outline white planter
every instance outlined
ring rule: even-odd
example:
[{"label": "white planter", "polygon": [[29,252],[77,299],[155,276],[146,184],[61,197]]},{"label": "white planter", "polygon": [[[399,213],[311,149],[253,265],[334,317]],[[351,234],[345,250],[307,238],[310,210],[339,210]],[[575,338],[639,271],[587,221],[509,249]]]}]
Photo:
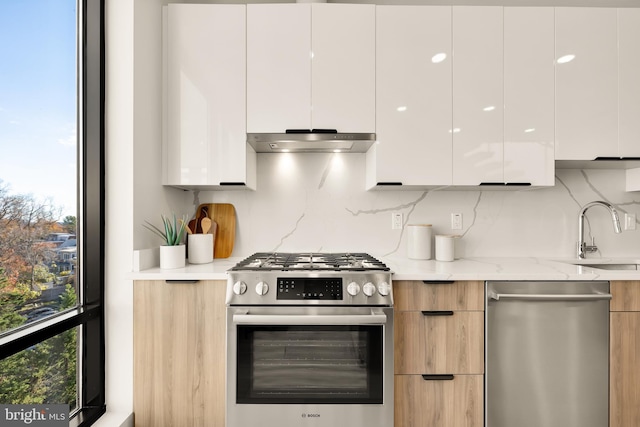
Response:
[{"label": "white planter", "polygon": [[213,262],[214,244],[214,234],[188,234],[188,260],[190,264],[203,264]]},{"label": "white planter", "polygon": [[186,262],[186,254],[185,245],[167,246],[160,246],[160,269],[172,269],[184,267]]}]

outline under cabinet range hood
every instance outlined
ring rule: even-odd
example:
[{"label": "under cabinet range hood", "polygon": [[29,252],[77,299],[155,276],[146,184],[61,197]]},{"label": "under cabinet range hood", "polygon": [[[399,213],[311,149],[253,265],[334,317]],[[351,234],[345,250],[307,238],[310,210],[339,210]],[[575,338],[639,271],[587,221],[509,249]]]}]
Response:
[{"label": "under cabinet range hood", "polygon": [[259,153],[298,152],[336,152],[363,153],[367,151],[376,140],[376,133],[340,133],[333,129],[293,129],[288,130],[284,133],[247,133],[247,142]]}]

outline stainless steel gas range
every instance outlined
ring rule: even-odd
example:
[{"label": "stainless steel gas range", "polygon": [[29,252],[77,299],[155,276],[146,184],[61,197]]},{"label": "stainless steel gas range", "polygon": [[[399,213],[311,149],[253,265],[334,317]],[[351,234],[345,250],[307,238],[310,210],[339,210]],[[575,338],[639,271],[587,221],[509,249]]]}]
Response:
[{"label": "stainless steel gas range", "polygon": [[391,273],[388,267],[366,253],[255,253],[228,271],[227,306],[227,427],[241,427],[259,425],[263,427],[291,427],[296,426],[331,427],[342,425],[353,427],[388,427],[393,425],[393,307]]}]

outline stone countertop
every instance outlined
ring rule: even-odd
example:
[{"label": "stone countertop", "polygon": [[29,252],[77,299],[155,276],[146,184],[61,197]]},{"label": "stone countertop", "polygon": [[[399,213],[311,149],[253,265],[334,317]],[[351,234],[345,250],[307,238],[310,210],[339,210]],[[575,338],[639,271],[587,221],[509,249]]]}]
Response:
[{"label": "stone countertop", "polygon": [[[548,259],[529,257],[464,258],[448,262],[442,262],[431,260],[413,260],[405,258],[377,257],[391,268],[394,280],[428,280],[437,281],[462,280],[640,280],[640,270],[609,270],[575,265],[577,259]],[[211,263],[196,265],[188,264],[183,268],[164,270],[156,267],[130,273],[129,277],[133,280],[227,280],[226,271],[245,258],[239,257],[216,259]],[[640,265],[640,259],[600,258],[584,260],[589,263],[616,264],[631,263]]]},{"label": "stone countertop", "polygon": [[[420,261],[403,258],[386,258],[385,262],[394,272],[393,280],[522,280],[640,280],[640,271],[634,270],[608,270],[576,265],[577,259],[548,259],[528,257],[498,258],[491,258],[469,258],[457,259],[452,262],[442,262],[431,260]],[[594,263],[611,264],[640,263],[639,259],[608,259],[602,258],[585,260],[585,262]]]}]

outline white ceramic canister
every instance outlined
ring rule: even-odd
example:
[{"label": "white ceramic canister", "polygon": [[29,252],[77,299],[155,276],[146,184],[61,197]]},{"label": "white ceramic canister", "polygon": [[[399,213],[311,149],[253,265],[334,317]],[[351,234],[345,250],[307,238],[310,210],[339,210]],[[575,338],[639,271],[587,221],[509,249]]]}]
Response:
[{"label": "white ceramic canister", "polygon": [[409,259],[428,260],[432,258],[432,226],[429,224],[409,224],[407,227],[407,255]]},{"label": "white ceramic canister", "polygon": [[435,238],[435,259],[438,261],[453,261],[455,257],[455,240],[460,236],[456,235],[436,235]]},{"label": "white ceramic canister", "polygon": [[188,246],[187,250],[188,254],[188,260],[190,264],[203,264],[213,262],[214,242],[214,238],[213,234],[189,234],[187,238],[188,240]]}]

